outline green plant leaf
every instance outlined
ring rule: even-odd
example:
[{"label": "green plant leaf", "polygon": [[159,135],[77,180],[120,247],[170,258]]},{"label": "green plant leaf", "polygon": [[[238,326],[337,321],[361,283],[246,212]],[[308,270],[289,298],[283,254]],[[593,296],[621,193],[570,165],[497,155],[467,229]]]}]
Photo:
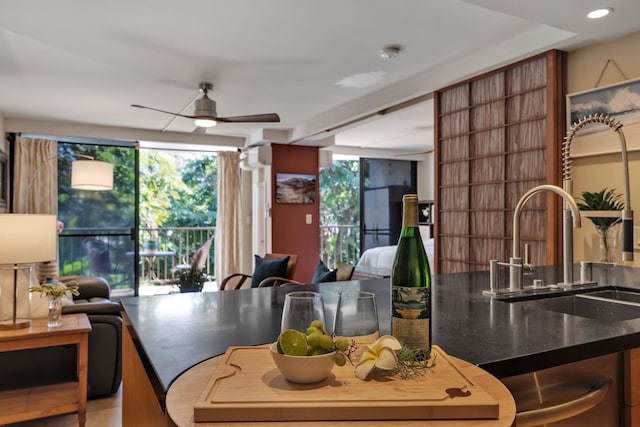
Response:
[{"label": "green plant leaf", "polygon": [[[622,195],[615,192],[615,189],[609,189],[605,188],[599,192],[582,192],[582,198],[577,198],[576,201],[579,209],[587,211],[603,211],[607,210],[616,211],[620,211],[624,209],[624,203],[622,200]],[[593,222],[595,226],[603,231],[621,221],[621,217],[616,218],[602,217],[590,217],[589,219]]]}]

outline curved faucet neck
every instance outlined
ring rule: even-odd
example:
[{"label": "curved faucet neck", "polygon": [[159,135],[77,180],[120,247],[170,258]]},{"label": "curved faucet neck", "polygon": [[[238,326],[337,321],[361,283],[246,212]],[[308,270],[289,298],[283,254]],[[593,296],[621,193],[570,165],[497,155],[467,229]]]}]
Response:
[{"label": "curved faucet neck", "polygon": [[514,211],[513,226],[513,258],[520,258],[520,216],[525,204],[536,194],[545,191],[554,192],[565,200],[572,212],[574,229],[581,226],[581,219],[579,209],[573,197],[567,192],[561,188],[554,185],[545,184],[534,187],[525,193],[518,202]]}]

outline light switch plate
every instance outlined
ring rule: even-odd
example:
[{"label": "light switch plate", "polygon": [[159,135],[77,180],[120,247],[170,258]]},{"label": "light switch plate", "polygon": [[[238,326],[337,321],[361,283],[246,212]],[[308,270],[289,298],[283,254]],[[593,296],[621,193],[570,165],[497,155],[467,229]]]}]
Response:
[{"label": "light switch plate", "polygon": [[312,224],[312,214],[306,214],[306,219],[305,217],[306,224]]}]

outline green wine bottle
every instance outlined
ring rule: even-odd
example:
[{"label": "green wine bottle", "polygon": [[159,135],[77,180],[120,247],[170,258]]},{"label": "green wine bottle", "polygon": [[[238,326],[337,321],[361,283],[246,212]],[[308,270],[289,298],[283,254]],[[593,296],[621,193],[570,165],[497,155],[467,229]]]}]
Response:
[{"label": "green wine bottle", "polygon": [[391,276],[392,334],[404,345],[418,351],[419,358],[428,358],[431,350],[431,278],[428,260],[418,226],[418,197],[414,194],[404,194],[403,199],[403,219],[402,228],[393,264]]}]

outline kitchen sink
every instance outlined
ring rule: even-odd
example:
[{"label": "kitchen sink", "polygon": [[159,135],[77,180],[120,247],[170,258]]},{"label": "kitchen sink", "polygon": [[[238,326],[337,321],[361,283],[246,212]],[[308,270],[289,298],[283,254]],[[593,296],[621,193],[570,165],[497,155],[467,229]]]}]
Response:
[{"label": "kitchen sink", "polygon": [[590,292],[580,295],[581,297],[594,299],[598,300],[615,301],[619,303],[631,305],[638,306],[640,307],[640,293],[638,292],[620,289],[609,289],[607,290],[603,290]]},{"label": "kitchen sink", "polygon": [[567,295],[549,297],[516,302],[512,304],[521,305],[525,304],[527,308],[533,308],[600,320],[607,322],[616,322],[640,318],[640,293],[632,291],[613,288],[615,289],[601,289]]}]

